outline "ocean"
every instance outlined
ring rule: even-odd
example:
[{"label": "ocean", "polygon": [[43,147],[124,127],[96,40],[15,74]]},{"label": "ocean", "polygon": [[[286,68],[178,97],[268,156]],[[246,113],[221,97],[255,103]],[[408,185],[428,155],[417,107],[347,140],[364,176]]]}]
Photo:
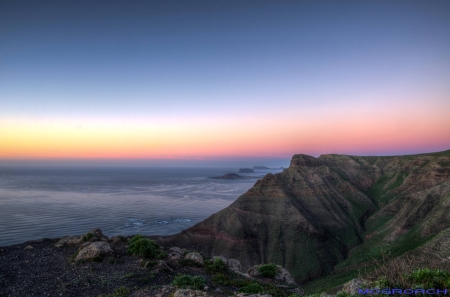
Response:
[{"label": "ocean", "polygon": [[[199,222],[226,207],[253,186],[257,179],[230,180],[212,179],[207,177],[237,172],[238,168],[131,168],[21,167],[0,167],[0,247],[42,238],[52,238],[85,233],[94,228],[101,228],[106,236],[122,235],[126,236],[139,233],[145,235],[168,235],[177,233]],[[275,173],[280,171],[273,170],[241,175],[260,177],[269,172]]]}]

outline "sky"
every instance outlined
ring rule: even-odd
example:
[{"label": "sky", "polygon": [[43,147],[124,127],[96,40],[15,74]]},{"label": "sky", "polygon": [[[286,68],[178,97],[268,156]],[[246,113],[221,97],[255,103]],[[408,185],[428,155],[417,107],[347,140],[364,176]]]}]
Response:
[{"label": "sky", "polygon": [[398,155],[450,150],[450,1],[379,0],[367,1],[44,1],[0,1],[0,164],[40,162],[44,163],[71,162],[77,164],[105,163],[171,165],[218,165],[222,164],[287,165],[292,155],[301,153],[316,156],[329,153],[357,155]]}]

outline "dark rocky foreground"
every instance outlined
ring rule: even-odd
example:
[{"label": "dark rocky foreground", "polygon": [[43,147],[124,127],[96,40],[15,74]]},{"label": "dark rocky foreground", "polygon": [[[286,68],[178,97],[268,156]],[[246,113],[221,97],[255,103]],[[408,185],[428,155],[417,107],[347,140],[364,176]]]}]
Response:
[{"label": "dark rocky foreground", "polygon": [[[239,270],[240,264],[236,261],[221,258],[230,265],[225,271],[216,272],[209,270],[199,262],[207,261],[201,254],[176,248],[161,249],[166,253],[164,260],[152,259],[143,259],[126,253],[129,238],[119,237],[114,237],[110,239],[103,235],[99,229],[94,229],[87,233],[101,234],[97,236],[85,237],[79,236],[67,237],[60,241],[56,239],[45,239],[30,241],[20,244],[0,248],[0,296],[8,297],[43,296],[65,296],[69,297],[90,296],[122,296],[145,297],[153,296],[157,297],[178,296],[236,296],[240,286],[256,281],[266,285],[273,289],[277,296],[288,296],[295,292],[301,292],[297,285],[289,281],[289,274],[283,276],[282,280],[272,279],[265,279],[257,276],[243,275]],[[206,279],[205,287],[200,290],[193,290],[180,288],[170,285],[178,274],[184,274],[192,276],[202,276]],[[111,251],[105,252],[101,249],[88,249],[100,243],[110,247]],[[122,286],[125,293],[117,293]]]}]

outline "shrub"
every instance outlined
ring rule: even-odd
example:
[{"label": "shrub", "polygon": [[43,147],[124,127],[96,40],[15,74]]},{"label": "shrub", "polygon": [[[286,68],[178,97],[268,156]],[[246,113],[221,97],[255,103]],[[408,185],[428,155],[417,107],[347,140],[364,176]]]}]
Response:
[{"label": "shrub", "polygon": [[277,269],[276,265],[272,263],[268,264],[262,265],[258,268],[258,272],[264,277],[269,277],[273,278],[276,275]]},{"label": "shrub", "polygon": [[199,276],[181,275],[177,275],[172,282],[172,286],[173,285],[177,287],[187,287],[202,290],[205,286],[205,280],[203,276]]},{"label": "shrub", "polygon": [[127,251],[128,254],[133,254],[145,258],[165,258],[165,253],[161,251],[159,246],[152,240],[145,238],[142,235],[138,234],[131,239]]},{"label": "shrub", "polygon": [[215,258],[215,259],[211,261],[210,270],[214,272],[223,272],[227,271],[227,267],[226,263],[219,258]]},{"label": "shrub", "polygon": [[92,233],[88,233],[84,235],[83,234],[82,241],[82,242],[86,242],[90,240],[93,236],[93,235]]},{"label": "shrub", "polygon": [[422,268],[424,269],[418,268],[420,269],[416,269],[409,274],[405,275],[405,278],[411,283],[413,287],[430,288],[444,288],[450,286],[450,272],[438,269],[434,270],[427,268]]},{"label": "shrub", "polygon": [[254,282],[246,286],[241,288],[239,291],[239,292],[253,294],[263,293],[264,292],[264,288],[258,283]]}]

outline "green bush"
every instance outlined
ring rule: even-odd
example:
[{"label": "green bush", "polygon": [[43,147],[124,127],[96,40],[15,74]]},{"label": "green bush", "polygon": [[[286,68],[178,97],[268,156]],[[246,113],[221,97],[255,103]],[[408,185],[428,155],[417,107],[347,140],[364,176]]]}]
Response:
[{"label": "green bush", "polygon": [[131,239],[127,251],[128,254],[136,255],[140,257],[147,258],[163,258],[166,256],[164,252],[161,251],[159,246],[152,240],[145,238],[142,235],[138,234]]},{"label": "green bush", "polygon": [[431,288],[443,288],[450,287],[450,272],[438,269],[434,270],[431,270],[427,268],[420,269],[415,269],[415,270],[409,274],[405,275],[405,278],[410,282],[412,287]]},{"label": "green bush", "polygon": [[239,292],[253,294],[263,293],[264,292],[264,288],[258,283],[254,282],[246,286],[241,288],[239,291]]},{"label": "green bush", "polygon": [[204,288],[206,283],[205,278],[201,276],[179,275],[177,276],[176,276],[172,282],[172,286],[173,285],[177,287],[186,287],[200,290]]},{"label": "green bush", "polygon": [[264,277],[269,277],[273,278],[276,275],[277,269],[276,265],[272,263],[268,264],[262,265],[258,268],[258,272]]},{"label": "green bush", "polygon": [[227,271],[227,267],[226,263],[219,258],[214,258],[216,259],[212,260],[212,265],[211,263],[210,269],[214,272],[223,272]]}]

